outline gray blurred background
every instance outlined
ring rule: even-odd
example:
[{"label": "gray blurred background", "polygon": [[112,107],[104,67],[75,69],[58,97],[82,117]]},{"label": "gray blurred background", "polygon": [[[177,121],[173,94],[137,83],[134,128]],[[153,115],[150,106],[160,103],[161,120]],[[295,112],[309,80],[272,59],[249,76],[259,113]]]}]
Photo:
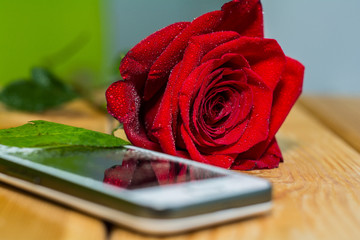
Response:
[{"label": "gray blurred background", "polygon": [[[306,66],[304,93],[360,95],[360,46],[360,1],[356,0],[337,1],[331,0],[262,0],[265,20],[265,37],[277,39],[286,54],[301,61]],[[106,26],[104,34],[109,37],[105,45],[109,63],[117,58],[119,51],[128,49],[148,35],[161,28],[178,21],[190,21],[194,18],[206,12],[218,9],[228,0],[110,0],[105,3],[103,10]]]}]

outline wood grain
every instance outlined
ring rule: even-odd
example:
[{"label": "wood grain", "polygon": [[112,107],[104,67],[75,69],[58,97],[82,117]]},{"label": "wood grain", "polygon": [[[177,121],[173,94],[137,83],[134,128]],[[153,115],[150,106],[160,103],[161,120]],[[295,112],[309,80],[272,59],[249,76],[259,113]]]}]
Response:
[{"label": "wood grain", "polygon": [[75,100],[59,108],[54,110],[50,110],[43,113],[28,113],[6,109],[4,105],[0,104],[0,129],[14,127],[22,125],[32,120],[43,120],[50,121],[93,130],[103,132],[107,132],[110,130],[106,128],[110,125],[106,122],[110,120],[104,113],[99,111],[95,109],[90,105],[86,102],[82,100]]},{"label": "wood grain", "polygon": [[[277,137],[281,145],[285,160],[278,169],[247,172],[251,174],[269,179],[274,184],[274,207],[271,214],[194,232],[161,239],[175,240],[200,239],[287,239],[360,239],[360,155],[340,138],[325,127],[301,106],[297,105],[293,110]],[[160,239],[160,238],[146,236],[115,227],[111,234],[111,240],[121,240]]]},{"label": "wood grain", "polygon": [[9,240],[13,239],[42,240],[46,240],[50,239],[54,240],[81,239],[106,239],[106,231],[105,226],[101,221],[60,206],[37,197],[33,196],[1,183],[0,184],[0,239]]},{"label": "wood grain", "polygon": [[318,118],[327,126],[342,138],[344,139],[352,146],[360,152],[360,98],[352,97],[345,97],[323,96],[306,96],[301,102],[312,114]]}]

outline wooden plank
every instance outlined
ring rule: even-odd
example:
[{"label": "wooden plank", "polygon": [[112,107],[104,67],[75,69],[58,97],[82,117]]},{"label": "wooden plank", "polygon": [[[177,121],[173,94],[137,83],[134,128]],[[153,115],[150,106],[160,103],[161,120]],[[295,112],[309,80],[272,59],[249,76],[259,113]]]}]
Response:
[{"label": "wooden plank", "polygon": [[65,105],[58,109],[52,110],[47,111],[43,113],[29,113],[11,110],[7,109],[2,105],[0,103],[0,129],[14,127],[22,125],[32,120],[43,120],[55,122],[93,130],[103,132],[109,132],[109,129],[107,129],[109,118],[102,112],[98,110],[93,108],[90,104],[82,100],[75,100]]},{"label": "wooden plank", "polygon": [[352,146],[360,152],[360,97],[345,97],[323,96],[307,96],[302,99],[301,103],[315,116],[319,119],[327,126],[346,141]]},{"label": "wooden plank", "polygon": [[50,239],[54,240],[77,239],[106,239],[106,231],[105,226],[101,221],[60,206],[18,190],[1,183],[0,184],[0,227],[1,239],[9,239],[46,240]]},{"label": "wooden plank", "polygon": [[[313,117],[301,105],[296,105],[286,122],[278,134],[278,139],[281,145],[285,160],[278,169],[253,171],[248,174],[268,178],[274,184],[274,205],[273,210],[270,214],[212,228],[161,239],[165,240],[206,239],[285,239],[360,239],[360,155],[340,138],[330,131]],[[160,238],[144,236],[115,226],[111,234],[111,240],[125,239],[129,240],[150,239],[160,239]]]}]

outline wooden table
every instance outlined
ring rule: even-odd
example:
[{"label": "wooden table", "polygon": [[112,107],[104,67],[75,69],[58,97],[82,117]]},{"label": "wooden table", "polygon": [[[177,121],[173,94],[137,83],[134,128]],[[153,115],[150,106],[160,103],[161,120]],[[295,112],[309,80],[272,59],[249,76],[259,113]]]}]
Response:
[{"label": "wooden table", "polygon": [[[304,97],[294,108],[277,136],[283,152],[285,160],[278,169],[254,171],[248,173],[268,179],[274,184],[274,206],[271,213],[260,217],[256,217],[219,226],[162,239],[228,239],[360,239],[360,126],[360,98]],[[27,193],[4,184],[0,183],[0,239],[106,239],[115,240],[156,239],[158,238],[144,236],[104,222],[98,219]],[[58,110],[48,112],[42,115],[11,112],[0,106],[0,128],[22,125],[29,120],[43,119],[105,132],[109,132],[112,126],[112,121],[102,113],[98,112],[82,101],[75,101]]]}]

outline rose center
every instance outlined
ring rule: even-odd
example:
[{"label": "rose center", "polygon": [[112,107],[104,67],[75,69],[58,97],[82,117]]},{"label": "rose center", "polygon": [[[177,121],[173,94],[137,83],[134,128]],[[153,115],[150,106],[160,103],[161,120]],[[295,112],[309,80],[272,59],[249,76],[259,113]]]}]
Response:
[{"label": "rose center", "polygon": [[210,126],[214,127],[219,125],[223,123],[228,119],[230,114],[231,114],[231,106],[229,94],[227,94],[225,90],[224,92],[216,93],[216,92],[211,94],[205,104],[205,110],[203,114],[203,118],[205,123]]}]

